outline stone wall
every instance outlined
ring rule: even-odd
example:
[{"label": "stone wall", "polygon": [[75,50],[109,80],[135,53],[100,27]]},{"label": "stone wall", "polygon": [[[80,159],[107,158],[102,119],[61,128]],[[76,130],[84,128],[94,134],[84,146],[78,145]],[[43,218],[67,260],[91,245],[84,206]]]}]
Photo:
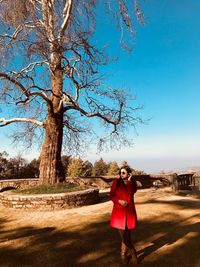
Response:
[{"label": "stone wall", "polygon": [[18,195],[11,192],[4,192],[0,194],[0,204],[4,206],[9,208],[22,209],[45,210],[54,210],[69,208],[79,207],[81,206],[95,204],[99,202],[99,189],[88,189],[88,190],[66,193],[53,194],[31,195]]},{"label": "stone wall", "polygon": [[67,180],[69,182],[82,186],[98,187],[100,190],[103,189],[110,188],[111,185],[115,178],[94,177],[82,178],[78,177],[74,178],[68,177]]},{"label": "stone wall", "polygon": [[[97,187],[100,189],[110,188],[111,185],[115,178],[116,177],[93,177],[83,178],[76,177],[78,178],[67,178],[66,181],[74,183],[80,185],[84,185],[93,187]],[[0,180],[0,192],[2,192],[8,189],[15,188],[19,188],[24,189],[32,187],[38,184],[39,180],[40,179],[29,178],[25,178],[27,179],[18,179]],[[169,185],[172,179],[172,175],[142,175],[135,175],[136,182],[137,180],[138,182],[138,187],[141,188],[148,188],[152,186],[154,181],[159,179],[160,180],[165,184],[163,185]]]},{"label": "stone wall", "polygon": [[[95,186],[99,188],[99,189],[103,189],[110,188],[112,183],[115,179],[115,177],[97,177],[83,178],[76,177],[78,178],[67,178],[67,181],[78,184],[78,185]],[[158,176],[148,175],[134,175],[135,180],[136,179],[138,186],[138,188],[149,188],[153,186],[154,181],[160,180],[163,184],[163,186],[168,186],[171,184],[172,176],[173,175],[167,175],[163,176],[159,175]]]},{"label": "stone wall", "polygon": [[26,189],[37,185],[39,181],[39,179],[29,178],[30,179],[26,178],[28,179],[12,179],[4,180],[0,180],[0,192],[4,191],[10,188],[16,189],[20,188],[21,189]]},{"label": "stone wall", "polygon": [[194,181],[193,190],[200,192],[200,176],[197,176],[193,177]]}]

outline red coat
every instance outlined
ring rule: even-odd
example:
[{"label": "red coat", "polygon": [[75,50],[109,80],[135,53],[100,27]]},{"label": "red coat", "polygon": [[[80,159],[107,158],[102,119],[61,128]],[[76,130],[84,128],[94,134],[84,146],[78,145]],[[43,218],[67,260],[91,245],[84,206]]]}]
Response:
[{"label": "red coat", "polygon": [[[111,187],[110,193],[110,197],[114,204],[111,216],[110,225],[115,228],[124,230],[127,226],[128,229],[135,229],[137,225],[137,216],[136,212],[133,198],[134,194],[137,190],[137,185],[135,180],[131,178],[131,181],[128,181],[126,185],[125,185],[124,181],[120,178],[115,180],[114,181]],[[119,198],[120,199],[127,201],[128,205],[125,207],[118,203]]]}]

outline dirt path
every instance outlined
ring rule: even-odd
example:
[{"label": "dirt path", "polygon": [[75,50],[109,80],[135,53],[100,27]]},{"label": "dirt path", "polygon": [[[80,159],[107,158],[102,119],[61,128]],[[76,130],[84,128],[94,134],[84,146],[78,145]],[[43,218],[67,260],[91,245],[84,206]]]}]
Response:
[{"label": "dirt path", "polygon": [[[48,212],[40,211],[17,211],[0,207],[0,266],[5,267],[9,266],[13,267],[36,266],[50,267],[93,266],[101,267],[120,266],[119,248],[120,244],[117,231],[109,227],[109,220],[112,207],[112,203],[108,200],[106,191],[101,194],[102,198],[102,202],[98,204],[74,209]],[[191,197],[175,196],[165,190],[146,189],[138,191],[135,198],[137,211],[139,220],[139,225],[136,231],[133,235],[140,260],[140,266],[169,267],[200,267],[200,255],[199,251],[200,245],[200,200]]]}]

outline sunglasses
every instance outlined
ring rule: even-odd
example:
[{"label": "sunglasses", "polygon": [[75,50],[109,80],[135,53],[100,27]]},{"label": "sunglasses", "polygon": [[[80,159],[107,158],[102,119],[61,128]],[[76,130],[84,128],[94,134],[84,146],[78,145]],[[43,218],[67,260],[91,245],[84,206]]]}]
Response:
[{"label": "sunglasses", "polygon": [[121,174],[126,174],[126,172],[121,172]]}]

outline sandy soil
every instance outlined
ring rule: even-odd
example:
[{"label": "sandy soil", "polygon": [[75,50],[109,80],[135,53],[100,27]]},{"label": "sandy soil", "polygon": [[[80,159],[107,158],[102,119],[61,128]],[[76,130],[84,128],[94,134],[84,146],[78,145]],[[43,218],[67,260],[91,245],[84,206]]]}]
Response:
[{"label": "sandy soil", "polygon": [[[112,203],[108,198],[108,190],[101,191],[101,203],[94,205],[73,209],[54,211],[26,211],[7,209],[0,207],[0,266],[5,267],[10,266],[14,267],[33,266],[53,267],[72,266],[107,266],[120,266],[120,240],[116,229],[109,228],[109,220],[112,207]],[[173,195],[169,189],[144,189],[138,191],[135,197],[136,207],[139,221],[139,225],[133,235],[140,262],[139,266],[145,266],[196,267],[200,267],[200,255],[199,251],[200,245],[200,199],[189,196],[183,196]]]}]

